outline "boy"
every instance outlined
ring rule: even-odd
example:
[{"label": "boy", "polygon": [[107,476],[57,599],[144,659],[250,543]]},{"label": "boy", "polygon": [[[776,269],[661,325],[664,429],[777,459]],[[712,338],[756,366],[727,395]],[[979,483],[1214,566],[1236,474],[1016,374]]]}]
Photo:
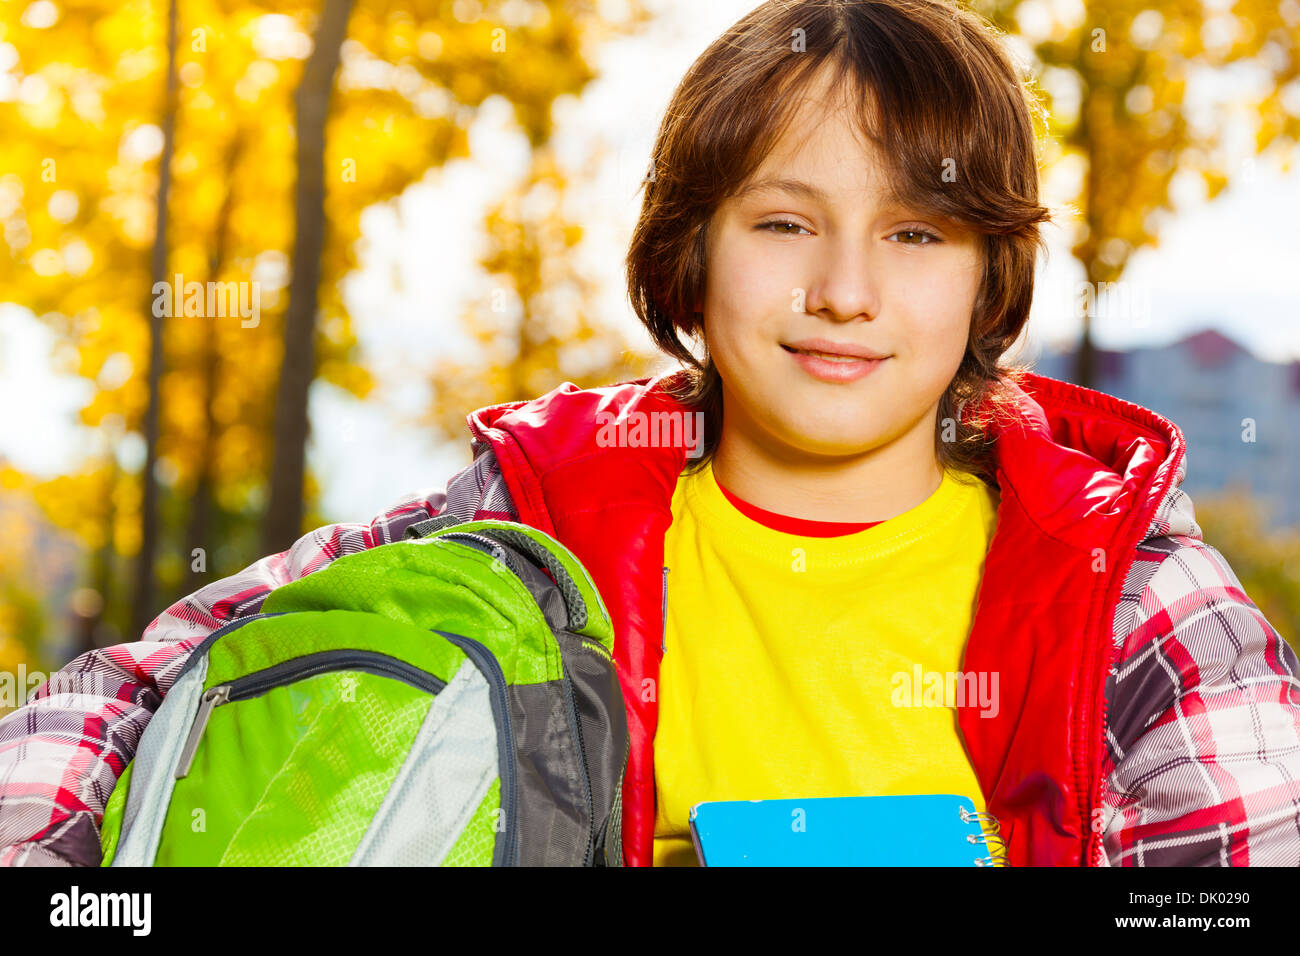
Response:
[{"label": "boy", "polygon": [[[1184,492],[1185,444],[1175,424],[1125,401],[997,365],[1027,322],[1041,221],[1032,126],[1019,78],[985,24],[941,2],[764,3],[704,52],[675,93],[655,148],[656,166],[627,262],[633,305],[662,348],[688,365],[670,376],[580,391],[568,383],[537,399],[484,408],[469,415],[475,462],[439,492],[413,495],[367,525],[332,525],[179,602],[150,626],[142,641],[83,655],[63,672],[108,685],[93,696],[44,693],[0,725],[0,862],[96,864],[102,806],[187,652],[221,623],[256,612],[269,591],[350,552],[387,543],[430,514],[519,519],[564,541],[590,571],[611,613],[632,745],[623,792],[623,850],[629,865],[689,863],[686,808],[699,800],[963,791],[1000,821],[1010,863],[1049,865],[1300,864],[1300,699],[1296,656],[1250,601],[1222,557],[1203,541]],[[705,413],[705,439],[696,459],[683,447],[601,441],[602,421]],[[973,676],[997,696],[913,705],[896,679],[915,673]],[[707,354],[697,359],[678,333],[697,335]]]}]

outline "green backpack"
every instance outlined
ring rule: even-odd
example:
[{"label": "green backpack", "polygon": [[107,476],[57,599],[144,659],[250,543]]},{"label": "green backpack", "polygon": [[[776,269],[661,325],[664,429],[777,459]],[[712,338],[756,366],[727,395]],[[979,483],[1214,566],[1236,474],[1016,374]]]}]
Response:
[{"label": "green backpack", "polygon": [[259,614],[231,622],[197,645],[156,712],[107,804],[102,826],[103,865],[622,865],[620,834],[621,787],[629,746],[624,702],[612,658],[613,625],[593,582],[573,554],[546,534],[524,524],[437,517],[408,528],[405,539],[339,558],[322,569],[270,592]]}]

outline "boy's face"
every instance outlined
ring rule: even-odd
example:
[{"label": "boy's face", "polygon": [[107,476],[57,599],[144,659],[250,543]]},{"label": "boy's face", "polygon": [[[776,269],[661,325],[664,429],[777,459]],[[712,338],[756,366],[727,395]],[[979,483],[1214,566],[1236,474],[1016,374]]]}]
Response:
[{"label": "boy's face", "polygon": [[[757,445],[779,459],[860,455],[898,440],[932,459],[936,410],[963,357],[983,264],[980,236],[922,211],[888,205],[882,175],[844,110],[811,98],[749,182],[777,179],[807,184],[821,195],[774,186],[730,197],[716,210],[708,232],[704,328],[707,345],[724,382],[724,443],[730,430],[743,430],[744,444]],[[792,350],[799,348],[858,349],[885,357],[878,361],[821,359]]]}]

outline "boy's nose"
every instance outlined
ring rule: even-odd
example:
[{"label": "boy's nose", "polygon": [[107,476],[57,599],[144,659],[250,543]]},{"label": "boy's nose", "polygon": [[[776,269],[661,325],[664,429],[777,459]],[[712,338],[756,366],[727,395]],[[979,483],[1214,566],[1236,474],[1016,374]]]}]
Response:
[{"label": "boy's nose", "polygon": [[855,240],[830,244],[823,260],[817,265],[806,292],[806,309],[810,313],[835,322],[849,322],[861,319],[871,320],[879,313],[881,298],[881,271],[877,264],[873,263],[864,243]]}]

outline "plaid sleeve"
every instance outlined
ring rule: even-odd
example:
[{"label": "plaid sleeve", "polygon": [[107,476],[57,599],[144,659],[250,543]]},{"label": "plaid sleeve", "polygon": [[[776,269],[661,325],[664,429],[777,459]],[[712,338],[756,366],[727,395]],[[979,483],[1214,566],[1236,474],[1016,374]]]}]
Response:
[{"label": "plaid sleeve", "polygon": [[284,552],[264,557],[240,572],[210,584],[173,604],[147,627],[140,641],[89,651],[73,660],[32,693],[27,702],[0,721],[0,865],[98,865],[101,859],[99,828],[107,799],[137,747],[141,736],[190,652],[211,632],[232,620],[257,613],[270,590],[322,568],[336,558],[400,539],[407,526],[437,514],[454,514],[467,518],[515,518],[494,456],[486,445],[476,444],[474,462],[449,480],[444,490],[413,493],[370,522],[327,525],[304,536]]},{"label": "plaid sleeve", "polygon": [[1130,866],[1189,866],[1300,865],[1300,668],[1294,651],[1261,614],[1219,552],[1195,536],[1171,535],[1151,539],[1140,546],[1116,622],[1116,655],[1109,679],[1102,840],[1107,864]]}]

